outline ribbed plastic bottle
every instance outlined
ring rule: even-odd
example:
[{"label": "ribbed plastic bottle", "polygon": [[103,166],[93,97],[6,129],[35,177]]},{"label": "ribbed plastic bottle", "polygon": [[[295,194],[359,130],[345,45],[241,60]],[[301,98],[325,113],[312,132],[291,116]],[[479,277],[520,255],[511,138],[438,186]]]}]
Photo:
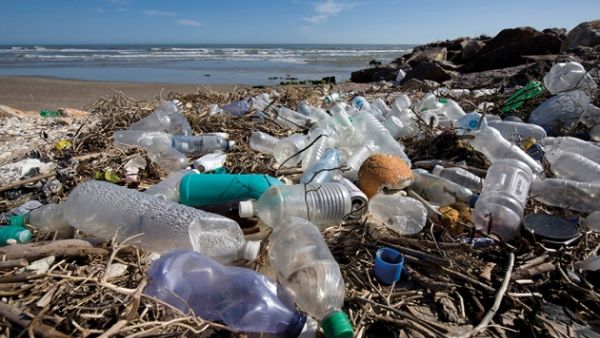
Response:
[{"label": "ribbed plastic bottle", "polygon": [[168,253],[153,262],[148,272],[149,282],[144,291],[146,295],[156,298],[178,309],[186,314],[198,316],[205,320],[222,322],[232,330],[238,332],[274,334],[280,337],[298,337],[307,323],[307,316],[297,311],[286,290],[263,275],[250,269],[238,267],[225,266],[195,251],[175,250]]},{"label": "ribbed plastic bottle", "polygon": [[[259,242],[247,242],[239,225],[235,222],[227,218],[154,197],[150,195],[102,181],[87,181],[74,188],[65,203],[60,205],[66,222],[77,229],[109,239],[116,235],[117,240],[121,241],[135,235],[144,234],[132,241],[149,250],[161,253],[174,249],[193,249],[221,262],[228,263],[240,258],[253,259],[258,254]],[[35,226],[34,220],[30,217],[31,224]]]},{"label": "ribbed plastic bottle", "polygon": [[324,228],[340,223],[352,210],[352,201],[349,191],[342,183],[331,182],[320,185],[282,185],[272,187],[256,200],[240,202],[240,217],[252,217],[257,216],[268,226],[273,227],[278,226],[283,219],[293,216],[305,218]]},{"label": "ribbed plastic bottle", "polygon": [[170,101],[161,101],[157,110],[148,116],[130,126],[128,130],[151,131],[156,131],[168,133],[175,135],[192,135],[192,130],[188,121],[174,102]]},{"label": "ribbed plastic bottle", "polygon": [[539,125],[551,134],[555,133],[558,126],[564,126],[568,128],[573,128],[583,113],[587,111],[590,103],[590,97],[584,92],[580,90],[564,92],[550,98],[542,103],[532,111],[527,122]]},{"label": "ribbed plastic bottle", "polygon": [[274,150],[275,146],[280,140],[277,138],[269,134],[259,131],[257,131],[252,133],[249,141],[250,147],[254,150],[258,151],[265,154],[272,154]]},{"label": "ribbed plastic bottle", "polygon": [[510,141],[519,141],[528,139],[533,137],[536,141],[540,141],[547,136],[546,131],[541,127],[535,124],[502,120],[504,121],[488,121],[487,125],[494,128],[498,130],[504,138]]},{"label": "ribbed plastic bottle", "polygon": [[600,182],[600,164],[597,163],[581,155],[576,153],[557,150],[556,151],[545,152],[545,157],[550,164],[551,170],[559,177],[564,179],[585,182]]},{"label": "ribbed plastic bottle", "polygon": [[336,148],[330,148],[325,151],[322,157],[303,174],[300,180],[300,183],[305,184],[312,184],[319,185],[325,182],[328,182],[341,175],[342,159],[341,153]]},{"label": "ribbed plastic bottle", "polygon": [[288,289],[299,308],[320,321],[326,338],[353,338],[353,329],[347,316],[342,310],[345,293],[345,285],[339,266],[331,253],[318,228],[312,223],[302,218],[292,217],[284,220],[275,228],[270,238],[271,244],[269,252],[269,258],[272,266],[277,275],[277,280]]},{"label": "ribbed plastic bottle", "polygon": [[172,144],[173,148],[186,155],[197,156],[216,151],[226,151],[230,149],[235,145],[235,141],[230,141],[218,135],[212,134],[207,134],[205,135],[174,135],[172,138]]},{"label": "ribbed plastic bottle", "polygon": [[544,84],[550,93],[555,94],[566,91],[572,90],[576,88],[588,91],[594,90],[597,86],[590,75],[586,71],[582,65],[576,62],[568,62],[564,63],[560,63],[554,64],[548,73],[543,77]]},{"label": "ribbed plastic bottle", "polygon": [[168,175],[165,179],[158,183],[150,187],[144,191],[145,193],[156,197],[161,199],[175,202],[179,203],[179,189],[180,183],[183,177],[189,174],[199,173],[199,170],[187,169],[181,169],[183,170],[176,171]]},{"label": "ribbed plastic bottle", "polygon": [[307,144],[312,144],[305,152],[302,161],[302,167],[304,171],[308,170],[312,166],[320,160],[328,146],[330,142],[330,136],[326,131],[319,127],[315,127],[309,131]]},{"label": "ribbed plastic bottle", "polygon": [[475,138],[470,141],[470,144],[478,151],[484,154],[490,162],[494,163],[495,161],[503,159],[514,159],[526,163],[536,175],[540,174],[543,170],[542,166],[516,145],[505,139],[496,128],[486,127],[475,134]]},{"label": "ribbed plastic bottle", "polygon": [[577,138],[571,137],[546,137],[541,142],[543,146],[545,151],[549,152],[554,151],[560,151],[576,153],[585,157],[595,162],[600,164],[600,147],[590,142],[585,141]]},{"label": "ribbed plastic bottle", "polygon": [[444,178],[431,174],[425,170],[421,169],[414,169],[413,172],[416,178],[410,187],[422,197],[435,204],[444,205],[459,201],[469,203],[474,193],[469,189]]},{"label": "ribbed plastic bottle", "polygon": [[513,159],[504,159],[493,162],[487,172],[483,189],[481,194],[477,200],[472,216],[472,220],[477,229],[485,233],[494,233],[499,235],[503,240],[507,241],[513,238],[519,231],[524,208],[528,197],[530,188],[533,178],[533,174],[530,167],[524,163]]},{"label": "ribbed plastic bottle", "polygon": [[273,155],[276,161],[277,166],[292,167],[299,163],[302,159],[305,154],[300,152],[306,145],[307,139],[305,135],[299,134],[293,134],[279,141],[276,145],[273,151]]},{"label": "ribbed plastic bottle", "polygon": [[147,150],[149,158],[167,172],[172,172],[187,167],[189,162],[186,156],[172,147],[172,135],[161,132],[150,132],[135,130],[126,130],[122,131],[116,131],[113,135],[115,147],[132,146],[138,146]]},{"label": "ribbed plastic bottle", "polygon": [[432,169],[432,174],[446,179],[473,191],[480,191],[483,187],[484,180],[480,177],[462,168],[457,167],[445,168],[441,166],[437,165]]},{"label": "ribbed plastic bottle", "polygon": [[600,183],[587,183],[555,178],[547,178],[543,180],[534,180],[531,189],[530,196],[536,200],[547,205],[570,209],[587,213],[589,213],[600,210]]}]

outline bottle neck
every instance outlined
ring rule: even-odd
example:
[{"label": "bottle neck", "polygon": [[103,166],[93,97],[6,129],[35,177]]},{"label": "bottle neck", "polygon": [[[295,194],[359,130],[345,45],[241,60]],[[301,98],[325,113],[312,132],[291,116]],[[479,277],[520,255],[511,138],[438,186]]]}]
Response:
[{"label": "bottle neck", "polygon": [[288,338],[294,338],[299,337],[304,327],[307,320],[307,315],[304,313],[296,312],[289,325],[285,332],[285,337]]}]

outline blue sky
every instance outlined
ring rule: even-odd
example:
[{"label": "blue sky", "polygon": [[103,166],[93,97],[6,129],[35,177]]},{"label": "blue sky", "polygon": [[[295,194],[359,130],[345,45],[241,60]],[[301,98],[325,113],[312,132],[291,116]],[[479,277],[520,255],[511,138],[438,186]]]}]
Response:
[{"label": "blue sky", "polygon": [[551,27],[573,28],[578,22],[600,19],[600,0],[542,1],[508,0],[500,1],[366,0],[216,0],[178,0],[169,1],[147,0],[1,0],[0,5],[0,44],[38,44],[151,43],[155,44],[200,43],[423,43],[443,39],[484,34],[493,35],[503,28],[527,25],[540,29]]}]

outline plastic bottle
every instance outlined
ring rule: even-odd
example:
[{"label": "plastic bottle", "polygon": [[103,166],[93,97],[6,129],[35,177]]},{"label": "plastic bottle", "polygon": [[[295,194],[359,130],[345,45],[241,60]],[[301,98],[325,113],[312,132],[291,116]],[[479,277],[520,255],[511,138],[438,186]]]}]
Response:
[{"label": "plastic bottle", "polygon": [[524,163],[513,159],[502,159],[492,163],[487,173],[484,186],[481,194],[477,200],[472,216],[472,220],[477,229],[485,233],[496,233],[503,239],[507,241],[513,238],[519,231],[524,208],[528,197],[529,191],[533,178],[533,174],[530,167]]},{"label": "plastic bottle", "polygon": [[115,147],[121,147],[124,145],[144,147],[148,152],[148,157],[166,171],[170,173],[188,166],[188,160],[186,156],[172,147],[172,135],[161,132],[149,132],[134,130],[126,130],[122,131],[116,131],[113,135]]},{"label": "plastic bottle", "polygon": [[352,116],[353,122],[352,122],[355,129],[362,134],[363,138],[367,140],[372,140],[376,146],[378,146],[380,152],[397,156],[401,158],[405,161],[410,164],[410,160],[404,152],[404,147],[398,143],[385,127],[374,117],[369,114],[361,114],[360,112]]},{"label": "plastic bottle", "polygon": [[531,189],[530,196],[536,200],[547,205],[570,209],[587,213],[589,213],[600,210],[600,184],[598,183],[590,183],[554,178],[547,178],[543,180],[534,180]]},{"label": "plastic bottle", "polygon": [[592,143],[573,137],[546,137],[541,142],[545,151],[550,152],[555,151],[572,152],[583,156],[599,164],[600,164],[600,147]]},{"label": "plastic bottle", "polygon": [[272,154],[275,146],[280,140],[277,138],[269,134],[260,131],[252,132],[249,143],[252,149],[266,154]]},{"label": "plastic bottle", "polygon": [[590,214],[585,218],[585,222],[588,226],[588,228],[596,232],[600,232],[600,211],[597,211]]},{"label": "plastic bottle", "polygon": [[537,141],[540,141],[547,136],[546,131],[541,127],[535,124],[502,120],[504,121],[487,121],[487,125],[494,128],[498,130],[504,138],[510,141],[518,141],[533,138]]},{"label": "plastic bottle", "polygon": [[308,137],[309,138],[307,143],[312,145],[306,150],[302,160],[302,168],[305,172],[307,170],[320,160],[329,144],[330,140],[329,136],[326,131],[318,127],[310,129]]},{"label": "plastic bottle", "polygon": [[473,195],[473,192],[467,188],[459,185],[444,178],[433,175],[422,169],[414,169],[413,172],[416,178],[410,187],[422,197],[435,204],[444,205],[459,201],[469,203]]},{"label": "plastic bottle", "polygon": [[298,337],[306,324],[307,316],[297,311],[286,290],[258,272],[245,268],[224,266],[197,252],[180,250],[175,250],[164,255],[154,262],[148,272],[149,282],[144,291],[146,295],[161,300],[187,314],[194,314],[205,320],[222,322],[234,331],[252,333],[278,334],[282,337]]},{"label": "plastic bottle", "polygon": [[487,116],[482,118],[481,114],[477,112],[472,112],[465,115],[457,120],[457,130],[458,128],[457,134],[463,134],[467,133],[476,132],[487,127],[488,125]]},{"label": "plastic bottle", "polygon": [[443,104],[439,102],[436,96],[432,93],[426,93],[421,99],[415,106],[415,112],[420,113],[427,110],[433,110],[440,109],[443,105]]},{"label": "plastic bottle", "polygon": [[277,166],[282,167],[292,167],[299,163],[302,159],[305,153],[299,153],[306,145],[306,136],[301,134],[293,134],[279,141],[275,146],[273,151],[273,155],[276,161]]},{"label": "plastic bottle", "polygon": [[268,226],[273,227],[278,226],[283,219],[293,216],[302,217],[324,228],[341,222],[352,211],[352,201],[348,190],[342,183],[330,182],[319,185],[281,185],[272,187],[255,201],[246,201],[240,202],[240,217],[252,217],[257,216]]},{"label": "plastic bottle", "polygon": [[22,226],[16,225],[5,225],[0,227],[0,247],[13,243],[24,243],[28,242],[31,238],[32,234],[29,230]]},{"label": "plastic bottle", "polygon": [[554,64],[548,73],[543,77],[544,84],[550,93],[555,94],[575,89],[581,89],[590,92],[596,89],[597,85],[592,78],[586,71],[582,65],[576,62],[567,62],[565,63],[560,63]]},{"label": "plastic bottle", "polygon": [[155,131],[169,133],[175,135],[192,135],[192,130],[188,121],[174,102],[170,101],[161,101],[157,110],[141,120],[131,125],[128,130],[151,131]]},{"label": "plastic bottle", "polygon": [[445,168],[436,164],[432,170],[432,174],[446,179],[466,188],[473,191],[481,191],[484,181],[482,178],[462,168],[457,167]]},{"label": "plastic bottle", "polygon": [[384,127],[388,130],[394,139],[398,139],[403,137],[404,135],[404,125],[402,121],[397,117],[392,115],[387,118],[384,123]]},{"label": "plastic bottle", "polygon": [[311,122],[315,123],[322,120],[329,118],[331,116],[323,109],[310,106],[307,102],[303,101],[299,103],[298,110],[299,113],[309,117],[311,121]]},{"label": "plastic bottle", "polygon": [[325,152],[319,161],[309,168],[303,175],[300,180],[300,183],[305,184],[313,184],[318,185],[332,180],[336,177],[339,177],[341,173],[342,161],[341,153],[337,149],[329,148]]},{"label": "plastic bottle", "polygon": [[376,146],[364,145],[355,150],[346,162],[345,166],[349,169],[343,173],[344,176],[352,180],[356,180],[357,178],[358,172],[361,166],[370,156],[376,152]]},{"label": "plastic bottle", "polygon": [[587,111],[590,102],[590,98],[584,91],[576,90],[577,91],[564,92],[552,97],[545,101],[532,111],[527,122],[539,125],[545,129],[549,133],[556,133],[558,127],[562,125],[568,128],[574,127],[582,114]]},{"label": "plastic bottle", "polygon": [[326,338],[353,338],[353,332],[352,327],[346,314],[341,310],[344,302],[345,290],[344,281],[339,266],[330,251],[319,230],[312,222],[296,217],[286,219],[275,228],[270,238],[271,242],[271,247],[269,251],[269,258],[272,266],[277,275],[277,280],[288,289],[299,308],[320,321]]},{"label": "plastic bottle", "polygon": [[351,103],[353,107],[360,111],[361,110],[368,110],[370,107],[371,106],[367,99],[361,96],[357,96],[352,99]]},{"label": "plastic bottle", "polygon": [[212,213],[224,216],[231,219],[235,221],[239,224],[241,228],[249,228],[253,227],[260,221],[256,218],[243,218],[239,216],[239,204],[242,200],[232,200],[234,201],[204,205],[201,206],[201,210]]},{"label": "plastic bottle", "polygon": [[199,173],[199,171],[191,169],[181,169],[183,170],[176,171],[168,175],[165,179],[158,183],[148,188],[144,193],[148,194],[167,201],[179,202],[179,189],[180,183],[183,177],[189,174]]},{"label": "plastic bottle", "polygon": [[383,115],[383,117],[387,117],[391,112],[391,108],[387,106],[387,105],[383,99],[379,98],[378,98],[374,100],[373,101],[371,105],[379,110]]},{"label": "plastic bottle", "polygon": [[260,112],[264,111],[269,105],[272,101],[268,93],[263,93],[251,98],[251,107],[256,110]]},{"label": "plastic bottle", "polygon": [[516,109],[520,108],[524,102],[540,94],[544,91],[544,88],[540,82],[535,80],[532,80],[524,87],[518,90],[509,97],[505,102],[501,108],[502,112],[507,113]]},{"label": "plastic bottle", "polygon": [[277,109],[278,116],[275,121],[282,125],[289,128],[303,128],[311,124],[310,120],[308,117],[290,109],[285,107]]},{"label": "plastic bottle", "polygon": [[205,135],[176,135],[172,136],[172,144],[173,148],[186,155],[197,156],[216,151],[226,151],[230,149],[235,145],[235,141],[230,141],[218,135],[212,134],[207,134]]},{"label": "plastic bottle", "polygon": [[192,167],[201,173],[213,171],[223,167],[226,161],[227,155],[221,152],[217,151],[212,153],[207,154],[197,159],[192,163]]},{"label": "plastic bottle", "polygon": [[466,115],[466,114],[457,102],[453,101],[455,100],[448,99],[446,103],[440,108],[440,113],[449,118],[447,119],[453,120],[457,120],[461,118]]},{"label": "plastic bottle", "polygon": [[420,232],[426,224],[427,216],[427,210],[422,203],[415,199],[408,197],[396,195],[392,195],[376,194],[369,202],[369,213],[378,221],[382,223],[387,227],[401,235],[412,235]]},{"label": "plastic bottle", "polygon": [[401,94],[395,98],[393,108],[392,106],[392,111],[399,111],[407,109],[410,109],[412,103],[409,96],[405,94]]},{"label": "plastic bottle", "polygon": [[545,157],[550,164],[551,170],[559,177],[564,179],[585,182],[600,182],[600,164],[596,163],[585,157],[576,153],[560,151],[545,152]]},{"label": "plastic bottle", "polygon": [[[157,198],[151,195],[102,181],[87,181],[74,188],[66,201],[60,205],[64,219],[68,224],[80,230],[105,238],[110,239],[116,234],[116,239],[121,241],[135,235],[144,234],[131,241],[139,241],[140,246],[149,250],[161,253],[174,249],[193,249],[221,262],[228,263],[240,258],[252,259],[256,257],[259,247],[259,242],[246,242],[242,231],[237,223],[227,218]],[[36,227],[34,220],[30,217],[30,223]],[[57,219],[58,215],[50,218]]]},{"label": "plastic bottle", "polygon": [[179,188],[179,198],[182,204],[190,206],[199,206],[252,198],[253,199],[259,198],[266,190],[275,185],[282,185],[283,183],[277,179],[268,175],[254,174],[193,174],[184,176],[181,180]]},{"label": "plastic bottle", "polygon": [[240,117],[247,113],[250,108],[250,106],[248,102],[244,100],[239,100],[241,101],[234,101],[228,104],[222,106],[221,108],[224,112],[228,114],[236,117]]},{"label": "plastic bottle", "polygon": [[493,163],[498,160],[505,159],[514,159],[526,163],[536,175],[540,174],[543,170],[542,166],[532,158],[523,150],[504,138],[497,129],[490,127],[486,127],[479,131],[469,143],[478,151],[484,154],[489,161]]},{"label": "plastic bottle", "polygon": [[331,105],[340,101],[341,98],[339,93],[332,93],[332,94],[325,96],[323,100],[325,105]]},{"label": "plastic bottle", "polygon": [[40,230],[46,232],[64,231],[72,228],[64,218],[62,205],[52,203],[50,204],[43,205],[22,215],[23,219],[22,224],[29,224],[33,225]]}]

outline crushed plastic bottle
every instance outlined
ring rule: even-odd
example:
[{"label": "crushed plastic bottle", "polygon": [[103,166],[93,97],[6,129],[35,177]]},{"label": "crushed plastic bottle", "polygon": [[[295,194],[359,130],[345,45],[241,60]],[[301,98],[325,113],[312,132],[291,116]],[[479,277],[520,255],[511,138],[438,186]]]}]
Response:
[{"label": "crushed plastic bottle", "polygon": [[493,162],[487,172],[483,189],[481,194],[477,200],[472,216],[472,220],[477,229],[485,233],[494,233],[499,235],[503,240],[507,241],[513,238],[519,231],[524,208],[528,197],[529,191],[533,178],[533,173],[528,165],[515,159],[504,159]]},{"label": "crushed plastic bottle", "polygon": [[151,131],[163,132],[175,135],[192,135],[192,130],[188,121],[182,113],[176,103],[172,101],[161,101],[157,110],[141,120],[131,125],[128,130]]},{"label": "crushed plastic bottle", "polygon": [[444,205],[459,201],[469,203],[473,195],[473,192],[467,188],[441,177],[431,174],[425,170],[421,169],[414,169],[413,171],[415,179],[410,187],[422,197],[435,204]]},{"label": "crushed plastic bottle", "polygon": [[385,195],[380,193],[373,197],[369,202],[368,210],[372,217],[400,235],[412,235],[420,232],[426,224],[427,216],[427,211],[423,204],[417,200],[409,197],[394,195]]},{"label": "crushed plastic bottle", "polygon": [[312,184],[319,185],[325,182],[331,181],[335,178],[340,176],[341,173],[342,159],[341,153],[337,149],[329,148],[325,152],[321,158],[303,174],[300,180],[300,183],[305,184]]},{"label": "crushed plastic bottle", "polygon": [[531,187],[530,197],[547,205],[570,209],[587,213],[591,213],[600,210],[600,183],[592,183],[580,182],[555,178],[547,178],[543,180],[534,180]]},{"label": "crushed plastic bottle", "polygon": [[347,316],[342,310],[345,293],[344,281],[339,266],[331,253],[318,228],[312,222],[296,217],[291,217],[281,221],[270,236],[271,246],[269,252],[269,258],[272,266],[277,275],[277,280],[288,289],[299,308],[320,321],[326,338],[353,338],[353,329]]},{"label": "crushed plastic bottle", "polygon": [[[157,198],[151,195],[101,181],[87,181],[74,188],[65,202],[35,216],[46,216],[50,220],[58,220],[61,212],[64,218],[57,223],[66,223],[80,230],[108,239],[116,235],[116,239],[120,241],[136,235],[143,234],[132,241],[149,250],[160,253],[175,249],[193,249],[221,262],[228,263],[241,258],[254,259],[258,253],[259,242],[247,242],[239,225],[235,222],[227,218]],[[35,219],[30,216],[29,220],[33,226],[37,226]],[[57,215],[49,215],[49,211],[55,211]]]},{"label": "crushed plastic bottle", "polygon": [[332,182],[319,185],[282,185],[271,187],[255,201],[246,201],[240,202],[240,217],[251,217],[258,216],[268,227],[277,227],[285,218],[293,216],[302,217],[324,228],[331,226],[340,222],[352,212],[352,202],[349,191],[343,184],[336,182]]},{"label": "crushed plastic bottle", "polygon": [[462,168],[458,167],[445,168],[436,164],[432,170],[432,174],[446,179],[466,188],[472,191],[481,191],[484,181],[482,178]]},{"label": "crushed plastic bottle", "polygon": [[532,111],[527,122],[539,125],[543,128],[550,134],[555,134],[559,126],[570,128],[574,127],[583,113],[587,111],[590,103],[590,98],[584,91],[576,90],[577,91],[564,92],[552,97],[545,101]]},{"label": "crushed plastic bottle", "polygon": [[554,64],[548,73],[543,77],[544,84],[550,93],[555,94],[576,89],[581,89],[591,94],[597,87],[597,85],[581,64],[576,62],[566,62],[564,63],[560,63]]},{"label": "crushed plastic bottle", "polygon": [[180,310],[185,314],[198,316],[205,320],[222,322],[231,329],[238,332],[275,334],[281,337],[298,337],[307,323],[307,316],[297,311],[286,290],[263,275],[250,269],[224,266],[197,252],[180,250],[175,250],[164,255],[154,262],[148,271],[149,281],[143,293],[160,300]]}]

